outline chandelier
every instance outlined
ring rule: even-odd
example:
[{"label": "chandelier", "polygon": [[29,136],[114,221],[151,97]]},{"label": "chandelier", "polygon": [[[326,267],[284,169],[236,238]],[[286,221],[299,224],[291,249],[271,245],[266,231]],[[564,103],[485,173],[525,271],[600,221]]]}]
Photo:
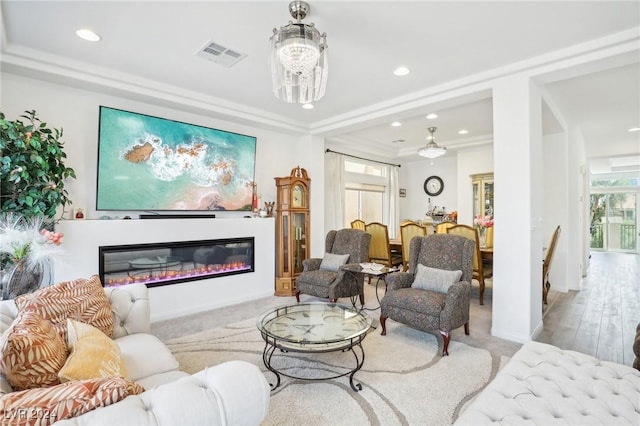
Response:
[{"label": "chandelier", "polygon": [[326,39],[326,33],[322,34],[316,29],[313,23],[308,25],[301,22],[311,10],[307,2],[301,1],[294,1],[289,4],[289,12],[296,22],[291,21],[285,26],[273,29],[273,34],[270,39],[271,43],[270,63],[271,67],[273,90],[276,97],[290,103],[308,103],[319,100],[324,96],[326,88],[328,71],[328,63]]},{"label": "chandelier", "polygon": [[430,142],[424,147],[420,148],[417,153],[421,156],[426,157],[431,159],[439,157],[443,155],[447,152],[447,147],[440,147],[436,142],[433,134],[436,130],[436,127],[429,127],[428,130],[431,134],[430,138]]}]

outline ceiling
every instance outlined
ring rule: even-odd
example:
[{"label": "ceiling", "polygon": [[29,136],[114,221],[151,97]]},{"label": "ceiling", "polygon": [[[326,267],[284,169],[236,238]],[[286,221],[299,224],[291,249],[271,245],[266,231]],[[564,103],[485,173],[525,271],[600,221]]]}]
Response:
[{"label": "ceiling", "polygon": [[[198,112],[294,132],[317,132],[329,137],[333,145],[388,158],[414,160],[416,148],[426,143],[427,127],[437,126],[436,141],[455,155],[455,148],[492,142],[491,91],[483,90],[454,99],[440,99],[432,94],[444,92],[450,82],[476,78],[532,60],[597,39],[635,31],[637,44],[640,25],[640,1],[459,2],[455,1],[310,1],[311,11],[305,22],[312,22],[328,36],[330,68],[327,92],[312,111],[278,100],[271,91],[268,61],[269,38],[273,28],[289,22],[288,1],[51,1],[3,0],[0,4],[3,25],[2,70],[63,82],[80,78],[85,85],[104,90],[116,88],[137,97],[151,91],[176,98]],[[640,46],[620,62],[590,70],[574,69],[571,75],[552,75],[541,83],[554,108],[545,108],[543,123],[545,133],[553,133],[562,128],[550,110],[561,110],[564,119],[574,122],[587,143],[587,155],[600,171],[611,167],[612,156],[618,164],[635,160],[640,168],[640,132],[627,133],[629,127],[640,126]],[[209,40],[248,55],[230,69],[194,55]],[[102,41],[91,44],[76,37],[75,29],[88,27],[101,35]],[[405,77],[395,77],[391,71],[402,64],[412,71]],[[426,120],[425,114],[437,111],[438,119]],[[401,127],[389,126],[395,120],[403,122]],[[468,134],[458,135],[460,129],[469,130]]]}]

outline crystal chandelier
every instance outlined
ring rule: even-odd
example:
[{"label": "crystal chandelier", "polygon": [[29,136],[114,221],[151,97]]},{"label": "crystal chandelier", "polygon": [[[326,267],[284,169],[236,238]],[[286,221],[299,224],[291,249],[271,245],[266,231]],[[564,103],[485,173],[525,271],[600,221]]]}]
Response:
[{"label": "crystal chandelier", "polygon": [[303,1],[294,1],[289,4],[289,12],[296,22],[289,21],[288,25],[273,30],[274,33],[270,39],[271,43],[270,63],[272,76],[273,90],[276,97],[290,103],[309,103],[321,99],[325,94],[328,72],[328,63],[326,39],[326,33],[321,35],[312,22],[308,25],[301,22],[307,15],[310,9],[309,5]]},{"label": "crystal chandelier", "polygon": [[443,155],[447,152],[447,147],[440,147],[436,142],[433,134],[436,130],[436,127],[429,127],[428,129],[431,134],[430,138],[430,142],[424,147],[420,148],[417,153],[421,156],[426,157],[431,159],[439,157]]}]

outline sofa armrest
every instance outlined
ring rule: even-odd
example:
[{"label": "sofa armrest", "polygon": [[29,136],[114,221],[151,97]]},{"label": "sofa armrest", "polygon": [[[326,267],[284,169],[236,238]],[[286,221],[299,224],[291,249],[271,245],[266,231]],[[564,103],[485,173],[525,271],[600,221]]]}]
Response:
[{"label": "sofa armrest", "polygon": [[268,413],[270,393],[269,385],[258,367],[245,361],[230,361],[205,369],[198,373],[152,389],[138,395],[130,396],[115,404],[96,409],[81,416],[59,422],[58,425],[171,425],[185,424],[194,425],[259,425]]},{"label": "sofa armrest", "polygon": [[106,287],[104,289],[112,309],[114,324],[114,338],[117,338],[136,333],[150,333],[150,308],[148,296],[148,288],[143,284],[138,283],[114,287]]},{"label": "sofa armrest", "polygon": [[387,291],[410,287],[414,279],[414,275],[410,273],[406,272],[395,272],[386,276],[385,281],[387,287]]}]

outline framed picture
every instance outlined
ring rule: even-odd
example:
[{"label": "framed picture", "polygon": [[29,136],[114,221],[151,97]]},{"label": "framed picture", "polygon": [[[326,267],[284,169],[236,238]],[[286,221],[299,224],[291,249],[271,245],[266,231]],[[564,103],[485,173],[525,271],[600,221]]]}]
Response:
[{"label": "framed picture", "polygon": [[99,112],[99,135],[96,210],[109,211],[250,211],[252,207],[252,194],[255,171],[256,137],[249,136],[102,106]]},{"label": "framed picture", "polygon": [[399,196],[402,197],[406,197],[406,189],[402,188],[400,188],[399,191]]}]

